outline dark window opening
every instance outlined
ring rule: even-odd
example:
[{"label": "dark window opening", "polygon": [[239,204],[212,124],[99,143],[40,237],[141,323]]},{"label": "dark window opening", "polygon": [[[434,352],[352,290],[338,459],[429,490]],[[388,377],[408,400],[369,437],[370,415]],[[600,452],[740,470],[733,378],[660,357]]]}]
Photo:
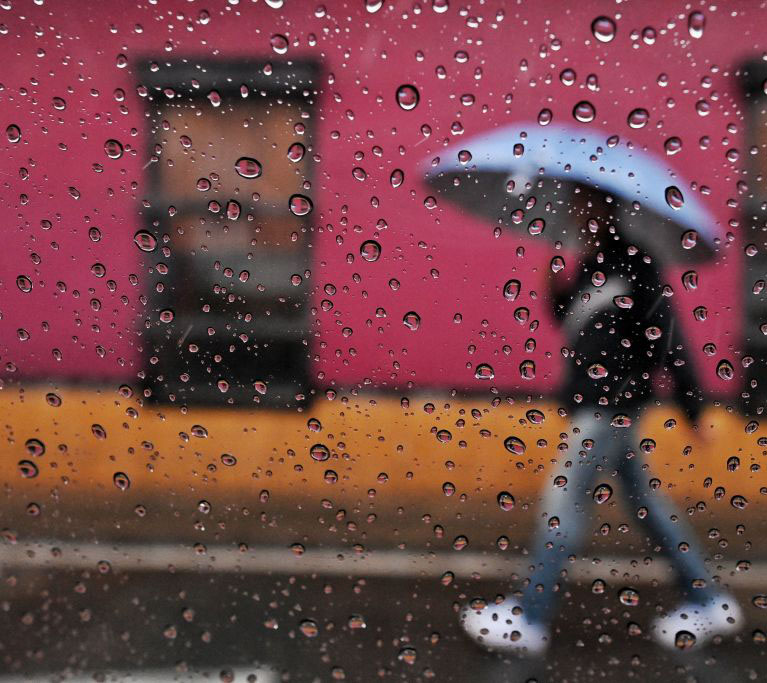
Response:
[{"label": "dark window opening", "polygon": [[307,63],[192,63],[148,64],[142,74],[142,85],[147,89],[149,140],[149,197],[142,208],[147,230],[157,243],[144,261],[153,278],[142,333],[146,358],[145,393],[155,400],[184,404],[209,403],[292,405],[308,392],[309,316],[307,298],[309,216],[289,210],[293,195],[310,195],[315,66]]}]

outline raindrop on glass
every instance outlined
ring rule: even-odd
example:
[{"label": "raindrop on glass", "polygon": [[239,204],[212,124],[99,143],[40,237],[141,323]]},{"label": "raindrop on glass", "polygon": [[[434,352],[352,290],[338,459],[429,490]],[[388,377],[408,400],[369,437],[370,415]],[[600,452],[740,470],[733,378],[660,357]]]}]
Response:
[{"label": "raindrop on glass", "polygon": [[509,452],[517,456],[522,456],[526,450],[526,444],[521,438],[514,436],[508,436],[504,441],[504,448]]},{"label": "raindrop on glass", "polygon": [[665,199],[668,206],[674,210],[678,210],[682,208],[684,204],[684,198],[680,189],[675,186],[668,186],[665,191]]},{"label": "raindrop on glass", "polygon": [[590,102],[583,100],[576,104],[573,110],[573,116],[578,122],[587,123],[593,121],[596,115],[596,111],[594,107]]},{"label": "raindrop on glass", "polygon": [[509,301],[514,301],[518,296],[520,292],[521,286],[521,282],[515,279],[511,279],[506,282],[503,289],[503,294],[505,299]]},{"label": "raindrop on glass", "polygon": [[235,171],[242,177],[248,179],[258,178],[262,173],[262,166],[259,161],[254,158],[248,157],[240,157],[235,163]]},{"label": "raindrop on glass", "polygon": [[412,311],[407,313],[403,317],[403,323],[406,327],[412,331],[415,331],[419,329],[421,323],[421,319],[419,315],[415,312]]},{"label": "raindrop on glass", "polygon": [[593,500],[598,504],[603,504],[610,500],[612,496],[613,492],[612,488],[607,484],[599,484],[594,490],[593,496]]},{"label": "raindrop on glass", "polygon": [[396,100],[401,109],[408,111],[413,110],[418,105],[420,97],[419,92],[414,86],[405,84],[399,87],[396,92]]},{"label": "raindrop on glass", "polygon": [[376,240],[367,240],[362,243],[360,247],[360,255],[362,259],[368,262],[375,262],[380,258],[381,252],[381,246]]},{"label": "raindrop on glass", "polygon": [[513,508],[515,504],[515,500],[512,494],[506,491],[503,491],[498,494],[497,499],[498,504],[501,510],[505,511],[509,511]]},{"label": "raindrop on glass", "polygon": [[591,23],[591,30],[594,37],[601,42],[607,43],[613,40],[616,34],[616,26],[614,20],[606,16],[599,16]]},{"label": "raindrop on glass", "polygon": [[148,252],[154,251],[157,245],[157,240],[152,234],[145,230],[140,230],[134,234],[134,242],[141,251]]},{"label": "raindrop on glass", "polygon": [[309,198],[300,194],[295,194],[290,197],[289,206],[290,212],[299,217],[309,214],[313,208],[313,204]]}]

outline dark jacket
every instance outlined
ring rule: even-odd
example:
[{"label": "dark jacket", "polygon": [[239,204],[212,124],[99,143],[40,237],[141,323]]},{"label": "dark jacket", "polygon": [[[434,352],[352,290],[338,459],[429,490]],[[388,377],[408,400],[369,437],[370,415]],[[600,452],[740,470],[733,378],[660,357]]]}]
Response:
[{"label": "dark jacket", "polygon": [[[631,254],[625,241],[610,234],[586,259],[570,294],[555,300],[555,314],[563,322],[569,341],[571,367],[569,376],[562,389],[561,400],[572,409],[576,406],[630,413],[652,400],[654,379],[662,372],[673,380],[673,397],[694,420],[699,414],[701,402],[693,371],[668,299],[664,294],[659,271],[641,250]],[[597,256],[600,251],[603,256],[601,263]]]}]

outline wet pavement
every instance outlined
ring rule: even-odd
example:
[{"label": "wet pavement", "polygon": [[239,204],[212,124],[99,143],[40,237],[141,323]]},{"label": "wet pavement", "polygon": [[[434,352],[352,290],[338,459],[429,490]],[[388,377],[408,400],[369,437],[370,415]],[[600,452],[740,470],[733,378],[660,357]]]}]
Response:
[{"label": "wet pavement", "polygon": [[[608,579],[605,592],[597,596],[585,582],[567,586],[550,650],[541,661],[527,661],[486,653],[464,638],[457,625],[456,609],[468,597],[492,597],[505,587],[494,582],[457,578],[449,585],[433,577],[388,579],[384,577],[225,573],[210,571],[121,571],[107,566],[91,570],[55,571],[29,569],[3,574],[0,601],[0,665],[5,674],[19,674],[23,680],[62,680],[77,674],[98,682],[113,672],[147,672],[146,680],[164,680],[157,671],[175,672],[180,681],[191,672],[202,675],[200,680],[225,681],[234,669],[236,682],[261,668],[274,669],[275,677],[260,673],[260,681],[369,681],[376,680],[517,682],[640,681],[732,683],[765,679],[766,646],[753,637],[754,630],[767,627],[764,612],[751,604],[752,593],[738,593],[749,622],[740,635],[706,647],[682,652],[665,652],[650,641],[646,629],[657,609],[674,607],[674,593],[648,584],[640,588],[640,605],[628,608],[619,602],[620,578]],[[629,624],[638,624],[642,635],[629,635]]]}]

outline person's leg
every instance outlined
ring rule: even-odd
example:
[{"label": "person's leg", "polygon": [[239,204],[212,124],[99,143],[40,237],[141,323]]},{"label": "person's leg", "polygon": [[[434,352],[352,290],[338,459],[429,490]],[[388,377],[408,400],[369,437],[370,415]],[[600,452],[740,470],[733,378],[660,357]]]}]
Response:
[{"label": "person's leg", "polygon": [[653,545],[660,548],[675,570],[680,590],[685,599],[678,607],[654,619],[650,629],[654,639],[669,649],[688,646],[696,642],[699,647],[716,635],[723,636],[741,629],[743,625],[743,614],[734,596],[714,584],[704,562],[701,545],[684,516],[676,511],[671,501],[662,491],[662,484],[654,489],[651,483],[653,476],[650,466],[659,455],[645,456],[635,447],[633,457],[624,459],[619,466],[628,501],[638,510],[642,508],[640,518]]},{"label": "person's leg", "polygon": [[638,518],[654,547],[658,547],[674,568],[681,593],[688,599],[701,603],[708,601],[716,594],[703,558],[701,543],[696,537],[684,514],[678,511],[663,490],[662,484],[653,488],[651,480],[658,475],[651,472],[652,461],[662,457],[656,454],[644,455],[638,447],[640,438],[632,427],[632,457],[624,457],[620,464],[620,473],[627,500],[633,511],[638,512]]},{"label": "person's leg", "polygon": [[[553,482],[549,484],[540,509],[546,516],[541,516],[531,542],[533,552],[531,564],[533,569],[523,593],[522,616],[528,622],[549,626],[556,612],[561,576],[570,556],[576,553],[581,544],[585,530],[591,519],[594,506],[592,485],[598,483],[599,465],[603,466],[606,482],[614,466],[610,466],[615,447],[609,418],[595,419],[593,410],[583,410],[574,415],[570,451],[556,473]],[[568,481],[562,486],[556,485],[556,477],[564,477]],[[585,440],[590,448],[582,447]]]}]

